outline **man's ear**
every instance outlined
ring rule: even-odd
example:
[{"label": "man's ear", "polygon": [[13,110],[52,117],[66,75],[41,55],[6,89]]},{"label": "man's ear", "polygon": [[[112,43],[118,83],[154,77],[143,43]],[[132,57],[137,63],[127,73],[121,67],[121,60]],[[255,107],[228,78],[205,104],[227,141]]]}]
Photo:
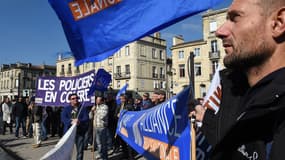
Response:
[{"label": "man's ear", "polygon": [[285,34],[285,7],[281,7],[283,8],[279,8],[278,12],[275,12],[276,15],[275,16],[274,21],[272,27],[273,31],[273,35],[275,38],[279,38],[281,36]]}]

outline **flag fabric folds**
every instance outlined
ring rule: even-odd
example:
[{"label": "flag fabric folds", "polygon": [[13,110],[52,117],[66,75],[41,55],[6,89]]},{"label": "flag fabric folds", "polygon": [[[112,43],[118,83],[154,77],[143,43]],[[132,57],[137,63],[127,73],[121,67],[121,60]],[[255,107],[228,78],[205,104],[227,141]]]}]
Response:
[{"label": "flag fabric folds", "polygon": [[203,106],[216,112],[215,113],[216,115],[218,111],[219,111],[221,99],[222,93],[222,88],[221,84],[219,71],[221,70],[221,66],[219,64],[218,66],[215,73],[210,86],[208,91],[204,99],[204,101]]},{"label": "flag fabric folds", "polygon": [[43,156],[40,160],[68,160],[72,159],[72,155],[74,146],[75,139],[77,127],[76,124],[73,124],[69,129],[53,148]]},{"label": "flag fabric folds", "polygon": [[111,79],[111,75],[108,72],[103,69],[99,69],[96,74],[91,86],[88,92],[88,96],[90,96],[96,91],[94,90],[102,91],[106,91],[112,78]]},{"label": "flag fabric folds", "polygon": [[116,96],[116,103],[118,106],[121,102],[120,99],[120,95],[125,93],[128,87],[128,83],[126,83],[119,91]]},{"label": "flag fabric folds", "polygon": [[95,62],[100,61],[112,55],[122,47],[131,42],[153,33],[173,24],[190,16],[213,7],[214,5],[223,0],[204,0],[202,1],[192,0],[113,0],[48,0],[58,16],[61,22],[70,47],[76,60],[76,65],[79,65],[85,62]]},{"label": "flag fabric folds", "polygon": [[141,111],[122,111],[118,122],[117,131],[116,131],[118,135],[140,154],[144,156],[147,159],[153,159],[151,160],[160,159],[183,160],[190,160],[191,158],[190,149],[191,145],[190,124],[188,117],[188,104],[187,106],[189,91],[189,87],[177,95],[173,97],[167,101],[161,104],[149,109]]}]

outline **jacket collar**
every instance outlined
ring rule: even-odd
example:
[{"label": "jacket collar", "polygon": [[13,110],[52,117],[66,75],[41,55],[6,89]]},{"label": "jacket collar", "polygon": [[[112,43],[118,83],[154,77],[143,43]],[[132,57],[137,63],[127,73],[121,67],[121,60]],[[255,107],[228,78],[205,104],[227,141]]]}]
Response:
[{"label": "jacket collar", "polygon": [[285,100],[285,68],[281,68],[265,77],[261,80],[254,86],[250,88],[244,98],[242,105],[243,105],[245,106],[244,110],[238,118],[238,120],[241,119],[254,118],[252,117],[261,116],[270,113],[274,111],[277,111],[285,107],[284,105],[278,105],[280,101]]}]

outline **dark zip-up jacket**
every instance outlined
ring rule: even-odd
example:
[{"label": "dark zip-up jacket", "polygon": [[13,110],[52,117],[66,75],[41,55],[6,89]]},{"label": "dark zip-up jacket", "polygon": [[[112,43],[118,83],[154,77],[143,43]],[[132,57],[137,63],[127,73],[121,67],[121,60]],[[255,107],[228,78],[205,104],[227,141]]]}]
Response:
[{"label": "dark zip-up jacket", "polygon": [[233,125],[237,116],[239,112],[239,106],[241,99],[245,94],[249,86],[247,82],[246,76],[237,71],[233,71],[228,69],[227,69],[220,71],[222,91],[222,95],[220,107],[218,112],[215,116],[214,111],[210,110],[206,110],[205,115],[203,121],[202,131],[206,136],[209,143],[214,147],[225,135]]},{"label": "dark zip-up jacket", "polygon": [[[278,160],[285,159],[285,154],[284,150],[285,144],[285,74],[285,68],[284,68],[270,74],[261,80],[254,86],[248,89],[239,99],[236,111],[232,112],[234,116],[229,120],[231,124],[226,131],[225,131],[220,128],[221,134],[216,140],[216,144],[215,144],[211,159],[229,159],[236,160],[234,159],[242,160],[240,159],[265,160],[265,159]],[[222,97],[225,99],[235,98],[235,96],[229,94]],[[224,118],[220,114],[216,119]],[[226,106],[221,104],[220,110]],[[220,120],[225,123],[226,119]],[[224,111],[222,115],[227,115]]]}]

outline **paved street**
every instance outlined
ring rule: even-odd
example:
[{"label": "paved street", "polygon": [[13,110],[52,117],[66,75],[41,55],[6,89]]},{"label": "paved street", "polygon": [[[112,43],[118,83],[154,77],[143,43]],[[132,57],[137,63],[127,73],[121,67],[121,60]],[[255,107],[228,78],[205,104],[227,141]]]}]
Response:
[{"label": "paved street", "polygon": [[[31,138],[26,138],[20,137],[19,139],[15,138],[14,133],[13,135],[7,134],[9,135],[0,135],[0,143],[1,145],[6,151],[0,148],[0,159],[11,160],[15,159],[34,160],[38,160],[53,147],[58,142],[59,138],[57,137],[49,137],[48,141],[43,141],[41,147],[37,148],[32,148],[33,139]],[[91,149],[89,149],[84,151],[84,160],[92,160],[92,154]],[[123,160],[122,157],[122,153],[117,153],[119,154],[111,155],[109,153],[109,159],[112,160]],[[74,148],[73,156],[72,160],[76,160],[76,149]],[[141,156],[137,155],[135,160],[146,160]],[[7,152],[11,152],[14,157],[9,156],[8,157]]]}]

